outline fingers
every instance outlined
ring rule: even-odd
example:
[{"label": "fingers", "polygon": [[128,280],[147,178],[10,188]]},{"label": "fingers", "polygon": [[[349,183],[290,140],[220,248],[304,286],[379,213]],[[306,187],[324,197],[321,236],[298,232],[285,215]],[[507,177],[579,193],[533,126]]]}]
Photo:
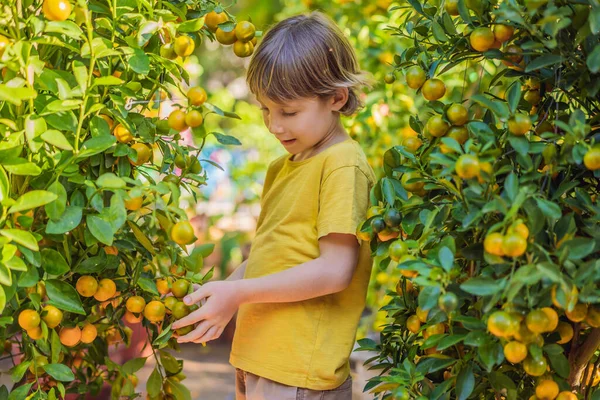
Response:
[{"label": "fingers", "polygon": [[208,330],[211,327],[208,321],[203,321],[192,331],[186,335],[179,337],[177,341],[180,343],[192,342],[197,339],[201,338]]},{"label": "fingers", "polygon": [[209,290],[209,286],[210,285],[206,284],[205,285],[198,287],[195,291],[190,294],[186,295],[183,300],[185,304],[189,306],[190,305],[194,304],[206,298],[210,295]]},{"label": "fingers", "polygon": [[205,319],[205,311],[201,308],[192,312],[186,316],[176,321],[172,324],[171,329],[178,329],[195,323],[201,321]]},{"label": "fingers", "polygon": [[219,329],[217,326],[213,326],[201,337],[192,341],[195,343],[205,343],[209,341],[213,340],[219,337],[220,336],[218,333]]}]

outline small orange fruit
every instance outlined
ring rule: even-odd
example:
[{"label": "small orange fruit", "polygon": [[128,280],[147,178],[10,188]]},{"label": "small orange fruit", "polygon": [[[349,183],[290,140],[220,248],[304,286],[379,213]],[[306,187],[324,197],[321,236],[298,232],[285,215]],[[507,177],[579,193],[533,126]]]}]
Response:
[{"label": "small orange fruit", "polygon": [[179,221],[172,227],[171,232],[171,236],[172,240],[178,244],[182,245],[186,245],[193,241],[195,236],[193,227],[189,221]]},{"label": "small orange fruit", "polygon": [[444,136],[447,132],[451,126],[447,122],[443,120],[442,116],[438,115],[433,115],[435,116],[430,117],[426,125],[428,131],[432,136],[436,137],[440,137]]},{"label": "small orange fruit", "polygon": [[477,51],[484,52],[490,49],[493,45],[496,39],[491,29],[486,27],[479,27],[472,31],[469,39],[472,48]]},{"label": "small orange fruit", "polygon": [[129,298],[126,302],[126,306],[127,310],[133,313],[141,313],[144,309],[146,302],[143,297],[137,295]]},{"label": "small orange fruit", "polygon": [[45,18],[51,21],[64,21],[71,15],[72,7],[68,0],[44,0],[42,8],[43,13]]},{"label": "small orange fruit", "polygon": [[204,104],[204,103],[207,99],[207,94],[205,90],[203,88],[199,87],[194,87],[190,88],[187,94],[188,100],[191,105],[196,106],[200,106]]},{"label": "small orange fruit", "polygon": [[119,124],[113,129],[113,134],[120,143],[127,143],[131,142],[134,138],[130,131],[127,128],[120,124]]},{"label": "small orange fruit", "polygon": [[500,232],[494,232],[487,235],[484,240],[484,250],[488,253],[494,255],[500,256],[504,256],[504,252],[502,248],[502,245],[504,237]]},{"label": "small orange fruit", "polygon": [[90,323],[87,323],[81,330],[81,342],[87,344],[92,343],[95,339],[97,336],[97,330],[96,326]]},{"label": "small orange fruit", "polygon": [[252,40],[255,36],[256,28],[251,22],[247,21],[238,22],[235,28],[235,35],[237,39],[243,42],[248,42]]},{"label": "small orange fruit", "polygon": [[170,128],[180,132],[184,130],[188,127],[186,123],[186,113],[178,109],[171,112],[168,118],[168,125]]},{"label": "small orange fruit", "polygon": [[462,104],[454,103],[446,110],[446,115],[451,124],[457,126],[462,126],[468,122],[468,112],[466,108]]},{"label": "small orange fruit", "polygon": [[203,118],[202,113],[197,110],[191,110],[186,114],[185,121],[186,125],[192,128],[200,126],[203,122]]},{"label": "small orange fruit", "polygon": [[248,57],[252,55],[254,50],[254,46],[251,41],[249,42],[236,41],[233,45],[233,50],[235,55],[242,58]]},{"label": "small orange fruit", "polygon": [[589,170],[596,171],[594,170],[600,169],[600,147],[595,147],[589,150],[588,150],[584,156],[583,160],[585,167]]},{"label": "small orange fruit", "polygon": [[103,278],[98,284],[98,289],[94,295],[95,299],[102,302],[110,299],[115,296],[116,292],[116,286],[113,280],[107,278]]},{"label": "small orange fruit", "polygon": [[205,24],[208,29],[212,32],[214,33],[217,29],[219,24],[223,23],[229,20],[227,14],[223,12],[219,13],[215,12],[216,11],[212,11],[205,15]]},{"label": "small orange fruit", "polygon": [[480,171],[480,167],[479,160],[476,156],[468,154],[462,154],[458,159],[455,166],[455,169],[458,176],[463,179],[470,179],[479,176]]},{"label": "small orange fruit", "polygon": [[407,85],[414,90],[419,89],[423,85],[426,80],[426,73],[418,66],[411,66],[407,71],[405,76]]},{"label": "small orange fruit", "polygon": [[64,345],[68,347],[72,347],[76,345],[80,342],[81,338],[81,329],[76,326],[74,327],[64,327],[60,330],[59,334],[60,342]]},{"label": "small orange fruit", "polygon": [[129,159],[130,163],[136,166],[142,165],[148,162],[152,156],[152,152],[149,146],[143,143],[135,143],[130,147],[136,152],[137,158],[135,162],[130,156]]},{"label": "small orange fruit", "polygon": [[446,92],[446,87],[444,83],[440,79],[434,78],[435,79],[430,79],[425,82],[422,87],[422,93],[425,99],[432,101],[437,100],[443,97]]},{"label": "small orange fruit", "polygon": [[35,328],[39,326],[41,321],[39,314],[34,310],[29,309],[25,309],[19,314],[18,319],[18,323],[21,328],[25,330],[29,330]]},{"label": "small orange fruit", "polygon": [[76,284],[76,289],[81,296],[86,297],[92,297],[96,292],[98,288],[98,282],[94,277],[87,275],[81,276],[78,280]]},{"label": "small orange fruit", "polygon": [[151,322],[156,323],[160,322],[164,319],[166,312],[165,305],[161,302],[156,300],[152,300],[146,305],[144,309],[144,316]]},{"label": "small orange fruit", "polygon": [[63,312],[56,307],[52,305],[47,305],[43,308],[42,315],[42,320],[47,323],[48,328],[52,329],[59,325],[62,321],[63,317]]},{"label": "small orange fruit", "polygon": [[504,346],[504,355],[508,361],[514,364],[522,362],[527,356],[528,352],[526,345],[518,341],[511,341]]},{"label": "small orange fruit", "polygon": [[234,30],[227,32],[221,29],[222,28],[217,28],[216,33],[215,31],[215,36],[218,42],[224,45],[231,45],[235,43],[237,39],[236,34]]},{"label": "small orange fruit", "polygon": [[176,38],[173,44],[173,49],[176,54],[181,57],[185,57],[191,55],[195,48],[194,42],[190,36],[183,35]]},{"label": "small orange fruit", "polygon": [[496,40],[499,42],[503,43],[511,39],[514,33],[514,27],[507,25],[501,24],[494,25],[493,30],[493,32]]},{"label": "small orange fruit", "polygon": [[518,257],[525,253],[527,246],[527,242],[524,238],[519,235],[515,233],[511,233],[504,236],[503,243],[503,250],[506,256],[513,257]]}]

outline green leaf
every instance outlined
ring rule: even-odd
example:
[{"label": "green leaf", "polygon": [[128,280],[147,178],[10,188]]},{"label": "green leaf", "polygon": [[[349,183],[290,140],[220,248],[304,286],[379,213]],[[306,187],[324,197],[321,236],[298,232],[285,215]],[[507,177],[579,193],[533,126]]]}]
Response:
[{"label": "green leaf", "polygon": [[15,88],[17,87],[10,87],[4,84],[0,84],[0,102],[8,102],[16,106],[20,106],[24,100],[36,99],[37,93],[34,89],[27,87]]},{"label": "green leaf", "polygon": [[475,95],[471,97],[472,100],[489,109],[498,116],[502,118],[507,118],[509,114],[509,110],[507,105],[505,103],[489,99],[489,98],[483,95]]},{"label": "green leaf", "polygon": [[[8,397],[8,400],[22,400],[27,398],[27,395],[31,388],[33,384],[34,383],[28,383],[15,389],[11,391]],[[26,367],[28,367],[30,362],[26,362],[28,363],[25,363]]]},{"label": "green leaf", "polygon": [[0,285],[0,314],[2,314],[6,304],[6,295],[4,289],[2,285]]},{"label": "green leaf", "polygon": [[55,221],[52,220],[48,221],[46,228],[46,233],[51,234],[63,234],[68,232],[76,228],[80,224],[82,217],[82,207],[76,206],[67,206],[65,211],[59,219]]},{"label": "green leaf", "polygon": [[52,275],[61,275],[69,271],[70,268],[63,256],[57,251],[53,249],[48,248],[44,248],[41,252],[42,256],[42,266],[45,271]]},{"label": "green leaf", "polygon": [[152,254],[155,254],[155,250],[152,244],[145,234],[135,223],[136,222],[130,221],[128,220],[127,222],[139,243],[147,250]]},{"label": "green leaf", "polygon": [[438,257],[442,266],[444,270],[449,271],[451,270],[454,263],[454,256],[453,252],[447,247],[445,246],[440,249],[438,253]]},{"label": "green leaf", "polygon": [[198,32],[204,25],[205,20],[203,16],[202,18],[192,19],[193,20],[188,20],[182,23],[177,27],[177,31],[179,32],[183,32],[187,33],[192,32]]},{"label": "green leaf", "polygon": [[[599,33],[600,31],[600,7],[597,6],[593,7],[588,18],[590,29],[591,31],[594,35]],[[592,3],[595,4],[597,3]]]},{"label": "green leaf", "polygon": [[215,132],[211,132],[216,138],[218,142],[224,145],[241,145],[241,142],[236,138],[232,136],[226,135],[219,133]]},{"label": "green leaf", "polygon": [[55,201],[58,197],[56,194],[49,191],[41,190],[32,190],[22,195],[9,210],[8,213],[13,213],[31,209],[45,205]]},{"label": "green leaf", "polygon": [[82,30],[78,25],[71,21],[48,21],[45,25],[44,31],[48,33],[58,33],[63,34],[77,40],[80,39],[83,34]]},{"label": "green leaf", "polygon": [[590,238],[578,237],[568,241],[564,243],[564,247],[568,249],[569,252],[567,258],[570,260],[580,260],[594,252],[596,242]]},{"label": "green leaf", "polygon": [[94,215],[88,215],[86,218],[87,226],[93,236],[101,242],[107,245],[111,246],[114,238],[113,230],[109,222],[98,216]]},{"label": "green leaf", "polygon": [[39,251],[37,240],[31,232],[18,229],[2,229],[0,232],[1,235],[31,250],[35,251]]},{"label": "green leaf", "polygon": [[25,175],[36,176],[41,173],[41,168],[34,163],[26,161],[22,159],[12,160],[10,164],[4,163],[3,165],[6,171],[14,175]]},{"label": "green leaf", "polygon": [[548,54],[537,58],[527,64],[525,71],[527,73],[549,66],[563,62],[564,60],[562,56],[552,54]]},{"label": "green leaf", "polygon": [[393,207],[394,204],[396,199],[395,190],[393,184],[389,178],[385,177],[381,179],[381,188],[382,194],[389,205]]},{"label": "green leaf", "polygon": [[46,289],[49,300],[49,304],[51,304],[62,310],[84,315],[86,315],[79,296],[76,290],[72,286],[65,282],[56,279],[46,280]]},{"label": "green leaf", "polygon": [[64,134],[57,130],[49,130],[41,135],[41,138],[48,143],[60,149],[72,151],[73,147],[64,135]]},{"label": "green leaf", "polygon": [[78,158],[83,158],[103,152],[112,146],[116,142],[116,138],[112,135],[108,136],[99,136],[89,139],[83,143],[80,153],[78,154]]},{"label": "green leaf", "polygon": [[[16,383],[17,382],[21,380],[28,368],[31,363],[31,361],[27,361],[19,363],[12,368],[10,370],[11,376],[11,380]],[[17,400],[21,400],[23,399],[19,399]]]},{"label": "green leaf", "polygon": [[515,383],[512,379],[500,372],[495,371],[490,373],[489,377],[492,387],[499,393],[506,390],[507,396],[507,400],[517,400],[517,389]]},{"label": "green leaf", "polygon": [[48,191],[55,194],[58,198],[56,200],[45,205],[45,210],[47,215],[53,220],[57,220],[61,218],[66,209],[67,193],[63,185],[57,180],[49,186]]},{"label": "green leaf", "polygon": [[472,294],[479,296],[490,296],[501,291],[504,287],[505,280],[499,279],[501,280],[496,280],[486,277],[475,277],[466,281],[460,285],[460,288],[466,292]]},{"label": "green leaf", "polygon": [[139,74],[146,75],[150,72],[150,62],[149,58],[142,49],[134,49],[134,54],[129,59],[129,67],[135,72]]},{"label": "green leaf", "polygon": [[437,21],[433,20],[432,23],[432,32],[434,37],[438,42],[443,43],[447,42],[449,40],[442,27]]},{"label": "green leaf", "polygon": [[102,175],[97,179],[96,184],[100,187],[114,189],[122,189],[126,187],[126,184],[124,180],[113,173],[109,172]]},{"label": "green leaf", "polygon": [[178,382],[171,379],[167,379],[172,389],[172,392],[175,399],[182,400],[191,400],[191,394],[188,388],[182,384]]},{"label": "green leaf", "polygon": [[588,56],[586,62],[588,68],[590,72],[594,74],[599,72],[600,70],[600,44],[597,44],[594,48],[594,49]]},{"label": "green leaf", "polygon": [[140,277],[137,283],[142,290],[151,293],[155,295],[159,295],[156,285],[155,281],[145,277]]},{"label": "green leaf", "polygon": [[65,365],[56,363],[54,364],[48,364],[43,367],[46,372],[58,381],[67,382],[73,381],[75,378],[73,373],[70,368]]},{"label": "green leaf", "polygon": [[542,198],[536,198],[536,201],[540,209],[545,216],[550,219],[555,220],[559,219],[562,215],[561,209],[557,204]]},{"label": "green leaf", "polygon": [[142,358],[137,358],[127,361],[122,367],[123,372],[127,374],[133,374],[142,368],[145,364],[147,360],[147,357],[140,357]]},{"label": "green leaf", "polygon": [[437,305],[438,298],[441,290],[439,286],[426,286],[420,291],[418,298],[418,303],[422,310],[426,311],[432,308]]},{"label": "green leaf", "polygon": [[86,67],[81,61],[75,60],[72,65],[73,73],[76,79],[78,85],[82,92],[86,92],[87,88],[88,73]]},{"label": "green leaf", "polygon": [[0,263],[0,284],[3,285],[10,287],[12,284],[12,275],[11,271],[4,263]]},{"label": "green leaf", "polygon": [[123,80],[114,76],[101,76],[103,77],[96,78],[93,82],[92,87],[99,86],[115,86],[123,84]]},{"label": "green leaf", "polygon": [[516,111],[521,98],[521,84],[517,80],[510,88],[507,95],[510,112],[513,113]]},{"label": "green leaf", "polygon": [[475,380],[471,364],[461,369],[457,377],[456,388],[456,392],[457,400],[465,400],[469,397],[473,390],[475,385]]},{"label": "green leaf", "polygon": [[515,173],[511,172],[506,179],[504,186],[506,195],[507,193],[508,199],[513,203],[518,193],[519,188],[518,183],[519,185],[518,179]]},{"label": "green leaf", "polygon": [[525,137],[521,136],[517,136],[510,134],[508,136],[508,140],[510,144],[515,150],[518,153],[523,156],[527,155],[530,146],[529,142]]},{"label": "green leaf", "polygon": [[554,369],[558,375],[565,379],[569,376],[570,372],[570,366],[568,360],[563,352],[558,354],[554,354],[549,358],[552,369]]},{"label": "green leaf", "polygon": [[162,385],[162,379],[157,367],[155,367],[149,377],[146,386],[146,388],[150,397],[157,397],[160,393]]}]

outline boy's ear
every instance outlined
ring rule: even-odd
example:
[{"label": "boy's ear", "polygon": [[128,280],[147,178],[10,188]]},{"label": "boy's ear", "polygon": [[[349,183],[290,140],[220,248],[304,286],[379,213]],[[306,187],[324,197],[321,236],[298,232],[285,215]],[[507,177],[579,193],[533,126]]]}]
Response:
[{"label": "boy's ear", "polygon": [[332,96],[330,100],[331,102],[331,107],[333,111],[338,111],[342,109],[344,107],[348,100],[349,95],[348,88],[337,88],[333,96]]}]

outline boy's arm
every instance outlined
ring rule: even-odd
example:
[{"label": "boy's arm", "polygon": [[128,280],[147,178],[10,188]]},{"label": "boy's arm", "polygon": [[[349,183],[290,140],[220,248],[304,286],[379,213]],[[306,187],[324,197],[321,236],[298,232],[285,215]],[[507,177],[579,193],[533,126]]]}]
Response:
[{"label": "boy's arm", "polygon": [[359,245],[355,236],[350,234],[341,234],[333,233],[319,239],[320,254],[318,258],[283,271],[258,278],[244,279],[237,282],[239,300],[240,304],[249,303],[295,302],[335,293],[343,290],[348,287],[352,279],[358,260]]},{"label": "boy's arm", "polygon": [[246,260],[236,268],[225,280],[228,281],[232,281],[239,280],[243,279],[247,263],[247,260]]}]

